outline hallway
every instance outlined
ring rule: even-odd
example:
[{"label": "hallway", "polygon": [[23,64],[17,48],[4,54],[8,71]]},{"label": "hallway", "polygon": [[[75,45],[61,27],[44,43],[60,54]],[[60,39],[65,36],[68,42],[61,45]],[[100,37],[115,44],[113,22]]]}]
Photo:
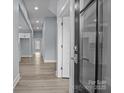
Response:
[{"label": "hallway", "polygon": [[38,55],[34,55],[32,59],[32,62],[30,62],[30,59],[32,58],[22,58],[22,60],[20,64],[20,67],[21,79],[17,85],[14,91],[14,93],[69,93],[69,80],[67,79],[58,79],[55,74],[55,70],[56,64],[54,63],[43,63],[42,59],[41,59],[40,55],[36,54]]},{"label": "hallway", "polygon": [[[17,13],[15,20],[14,40],[15,40],[14,52],[13,75],[13,87],[14,93],[100,93],[110,93],[111,91],[111,48],[110,41],[111,43],[111,32],[110,5],[110,0],[20,0],[16,3]],[[98,81],[102,82],[104,83],[99,83]]]}]

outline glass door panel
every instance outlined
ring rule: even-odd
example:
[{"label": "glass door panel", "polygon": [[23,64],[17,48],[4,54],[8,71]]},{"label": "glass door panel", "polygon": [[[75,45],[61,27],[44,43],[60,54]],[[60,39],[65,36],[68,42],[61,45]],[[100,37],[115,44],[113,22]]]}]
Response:
[{"label": "glass door panel", "polygon": [[99,49],[101,49],[101,51],[99,50],[100,51],[99,56],[101,53],[101,57],[98,57],[102,59],[100,60],[99,58],[100,62],[99,60],[99,66],[101,62],[101,81],[105,83],[102,85],[106,87],[104,87],[97,93],[111,93],[111,0],[100,0],[99,3],[99,44],[102,46],[99,46]]},{"label": "glass door panel", "polygon": [[[83,3],[87,1],[89,0],[76,0],[75,6],[76,4],[75,13],[75,48],[74,46],[75,54],[75,58],[74,56],[75,63],[74,67],[75,71],[74,73],[75,87],[75,93],[110,93],[111,91],[111,56],[110,58],[111,52],[110,53],[111,48],[111,44],[110,46],[111,40],[110,42],[111,32],[111,18],[110,10],[111,12],[110,4],[110,0],[90,0],[88,1],[94,1],[90,3]],[[79,5],[80,3],[80,9],[77,6]],[[80,11],[80,13],[79,14],[79,9]]]},{"label": "glass door panel", "polygon": [[95,75],[95,62],[96,54],[95,56],[96,52],[95,54],[96,48],[96,3],[93,3],[92,6],[89,7],[84,13],[80,14],[80,37],[79,35],[80,39],[80,81],[81,85],[83,85],[85,89],[86,89],[90,92],[88,93],[94,93],[94,89]]}]

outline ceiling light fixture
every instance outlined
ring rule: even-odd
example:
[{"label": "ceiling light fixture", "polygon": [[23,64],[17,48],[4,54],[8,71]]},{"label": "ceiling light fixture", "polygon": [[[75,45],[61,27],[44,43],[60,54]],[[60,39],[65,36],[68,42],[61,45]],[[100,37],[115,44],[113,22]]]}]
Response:
[{"label": "ceiling light fixture", "polygon": [[22,29],[22,26],[17,27],[20,29]]},{"label": "ceiling light fixture", "polygon": [[36,6],[33,8],[36,10],[40,9]]},{"label": "ceiling light fixture", "polygon": [[39,20],[36,20],[36,23],[39,23]]},{"label": "ceiling light fixture", "polygon": [[36,27],[37,31],[39,28],[40,27]]}]

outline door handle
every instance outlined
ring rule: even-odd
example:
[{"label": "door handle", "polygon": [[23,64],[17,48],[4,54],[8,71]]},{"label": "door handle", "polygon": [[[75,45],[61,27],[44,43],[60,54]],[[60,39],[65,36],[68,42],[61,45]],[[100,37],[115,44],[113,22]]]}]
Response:
[{"label": "door handle", "polygon": [[87,58],[81,58],[80,61],[83,61],[84,60],[89,63],[91,61]]}]

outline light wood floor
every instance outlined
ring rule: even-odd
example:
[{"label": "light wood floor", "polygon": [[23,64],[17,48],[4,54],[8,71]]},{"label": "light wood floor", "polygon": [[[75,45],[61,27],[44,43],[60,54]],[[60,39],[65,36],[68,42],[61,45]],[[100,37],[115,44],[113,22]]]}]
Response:
[{"label": "light wood floor", "polygon": [[69,93],[69,80],[67,79],[59,79],[55,76],[55,72],[56,64],[54,63],[43,63],[43,62],[40,56],[36,55],[32,58],[22,58],[22,60],[20,64],[20,67],[21,79],[14,90],[14,93]]}]

